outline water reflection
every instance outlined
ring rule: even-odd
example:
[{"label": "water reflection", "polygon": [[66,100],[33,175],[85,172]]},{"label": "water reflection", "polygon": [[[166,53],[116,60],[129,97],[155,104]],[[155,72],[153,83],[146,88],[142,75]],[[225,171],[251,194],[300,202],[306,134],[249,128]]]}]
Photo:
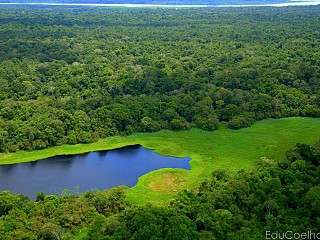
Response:
[{"label": "water reflection", "polygon": [[102,158],[107,156],[108,151],[100,151],[98,152],[97,152],[100,158],[101,157]]},{"label": "water reflection", "polygon": [[74,189],[75,186],[79,186],[81,191],[85,191],[93,189],[106,189],[121,185],[125,185],[131,187],[135,185],[139,177],[153,170],[164,168],[179,168],[190,169],[189,162],[191,158],[178,158],[161,156],[150,150],[144,148],[139,145],[135,145],[110,151],[100,151],[83,154],[66,156],[57,156],[34,162],[0,166],[0,191],[4,190],[8,190],[13,193],[20,193],[26,195],[35,200],[36,193],[42,191],[46,193],[61,193],[65,188]]},{"label": "water reflection", "polygon": [[0,168],[0,172],[3,173],[10,173],[10,171],[11,171],[15,168],[16,164],[11,164],[13,165],[5,165]]}]

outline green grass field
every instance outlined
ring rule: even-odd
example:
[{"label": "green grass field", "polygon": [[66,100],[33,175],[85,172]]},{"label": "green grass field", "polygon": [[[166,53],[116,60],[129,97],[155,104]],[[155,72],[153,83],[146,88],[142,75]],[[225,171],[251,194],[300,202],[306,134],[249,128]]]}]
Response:
[{"label": "green grass field", "polygon": [[134,187],[127,190],[127,194],[129,201],[135,204],[144,204],[148,201],[158,205],[165,204],[181,189],[189,189],[195,187],[205,178],[209,176],[216,169],[224,169],[232,172],[248,168],[258,162],[261,157],[265,157],[277,161],[282,160],[287,150],[293,148],[296,143],[306,143],[311,144],[320,139],[320,119],[310,118],[288,118],[277,120],[273,119],[260,121],[248,128],[237,130],[233,130],[227,129],[222,126],[219,130],[212,132],[206,132],[198,129],[194,129],[187,131],[176,132],[168,131],[162,131],[154,133],[139,133],[126,137],[112,137],[104,139],[96,143],[88,144],[80,144],[71,146],[67,145],[32,152],[20,151],[16,153],[4,154],[0,154],[0,164],[11,164],[21,162],[32,161],[49,157],[55,155],[83,153],[91,151],[113,149],[134,144],[140,144],[147,148],[152,149],[161,154],[181,157],[188,156],[192,158],[190,162],[191,170],[169,169],[163,169],[151,172],[139,178],[138,184]]}]

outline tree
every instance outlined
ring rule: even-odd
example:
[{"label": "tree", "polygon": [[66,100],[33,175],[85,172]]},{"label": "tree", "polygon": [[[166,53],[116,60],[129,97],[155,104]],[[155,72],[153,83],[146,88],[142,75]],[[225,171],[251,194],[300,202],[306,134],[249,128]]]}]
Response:
[{"label": "tree", "polygon": [[144,132],[153,132],[161,129],[160,128],[160,127],[158,123],[150,118],[151,117],[143,117],[141,120],[141,131]]},{"label": "tree", "polygon": [[5,152],[7,149],[7,145],[8,137],[9,135],[7,131],[0,131],[0,152]]},{"label": "tree", "polygon": [[164,239],[172,240],[185,239],[196,239],[200,238],[196,230],[196,226],[189,218],[184,215],[178,215],[170,217],[169,217],[164,227],[165,235]]},{"label": "tree", "polygon": [[305,208],[313,218],[319,218],[320,214],[320,194],[319,196],[320,189],[320,185],[312,187],[311,187],[307,193],[306,193],[304,201],[305,203]]},{"label": "tree", "polygon": [[42,226],[42,227],[39,234],[39,239],[48,240],[61,240],[63,239],[64,231],[61,227],[53,223],[47,223]]},{"label": "tree", "polygon": [[189,124],[184,118],[180,117],[176,118],[174,118],[170,123],[171,129],[174,130],[184,130],[189,129]]},{"label": "tree", "polygon": [[36,197],[36,202],[44,201],[45,197],[45,196],[44,192],[37,192]]},{"label": "tree", "polygon": [[228,122],[227,122],[226,126],[229,128],[234,129],[238,129],[248,127],[253,124],[253,118],[249,115],[238,115],[240,116],[235,116]]}]

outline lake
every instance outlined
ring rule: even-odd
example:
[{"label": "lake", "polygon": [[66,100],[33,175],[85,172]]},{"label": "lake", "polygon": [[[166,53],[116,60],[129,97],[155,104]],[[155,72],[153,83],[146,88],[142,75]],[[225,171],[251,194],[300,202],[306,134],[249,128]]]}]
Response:
[{"label": "lake", "polygon": [[0,191],[8,190],[12,193],[18,193],[26,195],[34,201],[37,192],[44,192],[47,194],[59,194],[65,189],[70,189],[79,188],[80,192],[96,189],[107,189],[121,185],[132,187],[137,183],[139,177],[151,171],[163,168],[181,168],[189,170],[190,168],[189,162],[191,158],[180,158],[163,156],[156,153],[139,145],[135,145],[113,150],[92,152],[83,154],[58,156],[52,157],[38,161],[0,166]]}]

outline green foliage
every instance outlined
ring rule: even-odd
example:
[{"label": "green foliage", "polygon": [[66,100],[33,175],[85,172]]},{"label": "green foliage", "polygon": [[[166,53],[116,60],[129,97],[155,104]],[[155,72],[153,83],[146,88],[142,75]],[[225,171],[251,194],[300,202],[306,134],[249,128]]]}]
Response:
[{"label": "green foliage", "polygon": [[62,237],[64,233],[63,229],[59,226],[55,224],[49,222],[49,223],[44,224],[40,230],[39,234],[39,238],[37,239],[50,240],[58,240],[62,239]]},{"label": "green foliage", "polygon": [[[54,239],[58,240],[68,236],[73,235],[73,232],[91,224],[97,229],[107,224],[103,233],[114,233],[117,228],[118,222],[112,215],[107,221],[100,220],[106,218],[100,212],[109,216],[120,212],[129,206],[127,202],[122,188],[116,188],[108,191],[87,192],[81,196],[77,195],[58,196],[38,194],[38,201],[33,202],[20,195],[10,194],[6,191],[1,193],[1,198],[3,213],[0,217],[0,233],[1,239]],[[93,236],[98,236],[100,232],[95,230]],[[100,204],[96,203],[98,198]],[[95,237],[92,239],[100,239]],[[89,237],[91,233],[89,230]]]},{"label": "green foliage", "polygon": [[94,206],[98,213],[108,216],[118,212],[125,209],[128,205],[128,204],[125,199],[124,189],[122,187],[118,187],[107,191],[96,191],[93,195],[93,196],[89,193],[84,197],[88,197]]},{"label": "green foliage", "polygon": [[296,116],[320,117],[319,94],[320,90],[319,49],[319,39],[317,25],[319,18],[318,7],[255,9],[254,13],[249,9],[179,9],[124,9],[36,7],[21,6],[23,12],[12,6],[1,6],[0,21],[0,152],[42,149],[57,145],[95,142],[100,138],[117,135],[127,135],[137,132],[154,132],[162,129],[181,130],[197,127],[207,131],[217,130],[218,121],[228,121],[227,127],[237,129],[250,126],[255,120]]},{"label": "green foliage", "polygon": [[18,208],[25,204],[29,199],[25,196],[17,194],[10,194],[9,191],[4,191],[0,193],[0,216],[6,215],[13,209]]},{"label": "green foliage", "polygon": [[305,198],[305,205],[306,209],[310,208],[309,210],[312,216],[316,218],[318,218],[320,217],[319,212],[320,214],[320,198],[319,194],[320,190],[320,185],[310,188],[309,191],[306,193]]},{"label": "green foliage", "polygon": [[[178,131],[196,127],[206,131],[216,130],[220,121],[225,121],[228,128],[237,129],[247,127],[259,119],[298,116],[320,117],[319,20],[319,7],[264,9],[195,9],[120,9],[48,8],[12,7],[0,6],[0,153],[40,149],[66,144],[90,143],[109,136],[167,129]],[[262,156],[271,154],[277,161],[287,146],[298,140],[286,138],[288,128],[294,136],[296,129],[304,128],[317,132],[308,122],[292,120],[282,122],[287,128],[267,128],[271,124],[261,123],[259,127],[235,131],[225,129],[215,135],[199,130],[171,133],[173,138],[164,131],[152,135],[128,138],[129,143],[141,141],[152,148],[170,145],[163,151],[180,155],[189,154],[198,159],[192,163],[193,172],[189,175],[175,172],[182,183],[186,181],[190,190],[184,190],[166,207],[145,206],[141,207],[129,206],[122,188],[105,191],[88,192],[79,196],[69,193],[59,196],[37,194],[37,202],[32,202],[24,196],[5,192],[0,193],[0,239],[72,239],[76,236],[89,239],[264,239],[266,230],[303,232],[307,229],[315,232],[319,230],[319,171],[320,142],[312,146],[302,143],[287,155],[287,159],[278,164],[265,158],[253,169],[232,175],[217,171],[194,190],[194,181],[208,176],[207,170],[227,166],[233,170],[250,166]],[[123,145],[123,139],[112,138],[116,143],[111,146]],[[79,145],[74,148],[85,152],[86,146]],[[13,156],[25,156],[24,151]],[[1,155],[5,159],[14,155]]]},{"label": "green foliage", "polygon": [[[0,218],[0,232],[2,239],[72,239],[81,232],[84,239],[92,240],[117,239],[236,239],[264,239],[266,231],[274,231],[283,232],[287,231],[302,232],[306,229],[316,233],[319,229],[320,198],[319,166],[311,159],[318,154],[319,141],[314,146],[298,144],[287,154],[286,165],[276,163],[267,159],[263,159],[253,168],[246,171],[242,170],[235,174],[229,175],[223,170],[215,170],[211,177],[203,180],[199,187],[191,190],[182,190],[168,206],[156,207],[149,204],[140,207],[129,205],[124,194],[124,189],[120,187],[111,190],[86,192],[81,195],[71,195],[60,196],[38,194],[40,201],[32,202],[20,195],[10,194],[6,191],[1,193],[2,214]],[[299,160],[291,157],[299,153]]]},{"label": "green foliage", "polygon": [[45,199],[45,195],[44,192],[38,192],[36,195],[36,202],[43,201]]},{"label": "green foliage", "polygon": [[232,118],[226,125],[228,128],[233,129],[238,129],[248,127],[253,124],[254,120],[252,116],[237,115],[237,116],[232,117]]},{"label": "green foliage", "polygon": [[185,214],[191,218],[197,225],[197,230],[201,232],[200,236],[208,236],[209,239],[246,239],[246,236],[255,236],[254,239],[264,239],[265,231],[273,231],[284,232],[289,228],[297,232],[305,231],[303,229],[313,229],[316,233],[318,229],[319,183],[319,179],[317,173],[320,167],[311,163],[308,158],[309,149],[312,149],[311,154],[317,152],[314,146],[305,145],[302,150],[299,143],[294,150],[289,152],[292,153],[299,151],[302,157],[298,160],[291,160],[287,167],[281,167],[269,160],[263,160],[256,169],[249,171],[241,171],[233,176],[227,176],[219,171],[214,173],[212,178],[204,181],[196,194],[186,192],[182,192],[177,199],[172,202],[172,207]]}]

